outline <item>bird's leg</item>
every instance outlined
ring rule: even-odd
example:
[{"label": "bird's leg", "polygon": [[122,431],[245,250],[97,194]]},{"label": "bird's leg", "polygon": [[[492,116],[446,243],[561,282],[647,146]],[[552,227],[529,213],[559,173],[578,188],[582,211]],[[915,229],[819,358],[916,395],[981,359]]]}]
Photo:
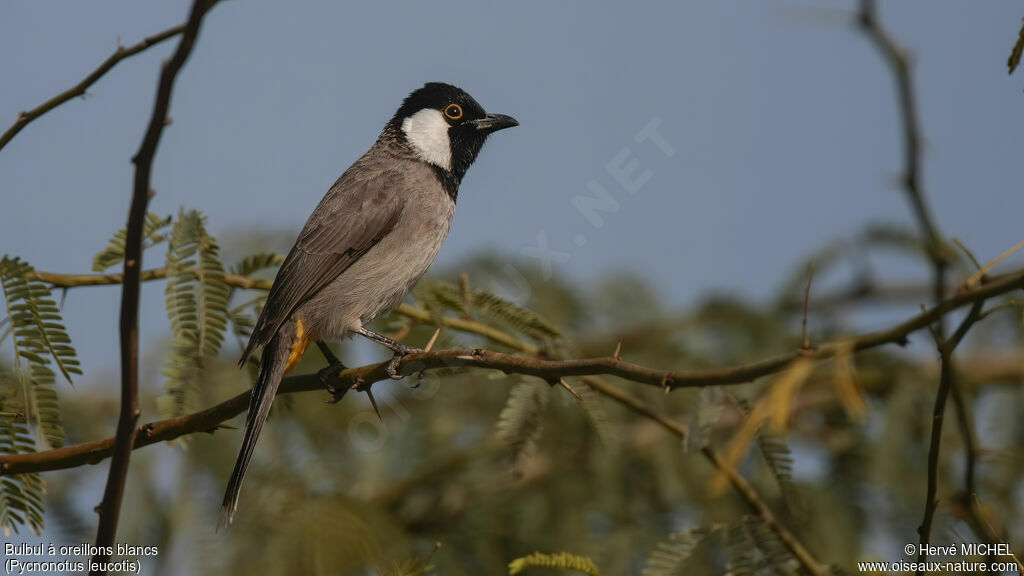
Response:
[{"label": "bird's leg", "polygon": [[[339,389],[328,382],[329,379],[346,368],[324,341],[318,340],[317,345],[322,354],[329,365],[318,372],[318,376],[325,387],[333,397],[328,403],[332,404],[339,402],[350,388],[345,388]],[[365,392],[370,400],[372,405],[380,420],[384,421],[369,386],[360,377],[353,387],[358,391]]]},{"label": "bird's leg", "polygon": [[395,354],[386,369],[390,378],[395,379],[400,379],[403,377],[397,373],[397,365],[403,356],[413,353],[422,352],[423,350],[400,343],[382,335],[361,327],[357,333],[390,349]]},{"label": "bird's leg", "polygon": [[316,341],[317,346],[327,362],[328,366],[318,371],[318,377],[325,388],[332,396],[331,404],[336,403],[342,399],[349,388],[343,388],[339,389],[329,382],[330,379],[347,368],[337,357],[325,342],[321,340]]}]

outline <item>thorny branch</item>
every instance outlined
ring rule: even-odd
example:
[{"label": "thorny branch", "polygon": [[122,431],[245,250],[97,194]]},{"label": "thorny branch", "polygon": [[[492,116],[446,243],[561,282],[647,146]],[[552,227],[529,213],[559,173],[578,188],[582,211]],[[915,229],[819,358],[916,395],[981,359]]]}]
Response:
[{"label": "thorny branch", "polygon": [[33,121],[57,107],[74,98],[85,95],[87,90],[91,86],[121,61],[182,33],[186,27],[185,23],[145,38],[135,45],[128,47],[119,46],[116,51],[80,82],[67,90],[55,96],[31,110],[20,112],[17,121],[0,136],[0,149],[4,148],[20,131]]},{"label": "thorny branch", "polygon": [[179,44],[171,59],[163,65],[150,121],[138,151],[132,160],[136,168],[126,233],[120,319],[121,383],[121,405],[109,474],[101,503],[97,507],[99,518],[96,540],[97,553],[93,555],[93,568],[89,574],[106,574],[114,542],[131,453],[134,448],[137,431],[136,423],[140,414],[138,399],[138,315],[141,281],[143,227],[148,203],[151,194],[150,181],[152,164],[166,120],[176,77],[191,53],[204,15],[212,4],[209,0],[195,0],[193,4]]},{"label": "thorny branch", "polygon": [[[927,203],[921,180],[920,126],[909,57],[878,20],[875,0],[861,0],[860,25],[892,70],[898,94],[904,139],[904,167],[903,184],[922,234],[927,243],[933,274],[933,296],[936,303],[941,302],[945,296],[946,279],[949,261],[942,239]],[[933,411],[933,419],[928,456],[927,490],[924,514],[918,530],[921,547],[918,562],[923,564],[927,557],[926,546],[929,542],[937,501],[938,466],[946,402],[952,390],[967,453],[966,496],[968,509],[976,524],[980,525],[974,492],[975,458],[973,436],[967,412],[966,400],[956,386],[952,360],[953,351],[973,324],[981,318],[983,300],[974,303],[970,312],[950,339],[945,338],[945,316],[936,319],[934,329],[940,360],[940,380]],[[977,278],[983,277],[987,266],[968,282],[968,286]],[[991,535],[982,530],[981,536],[990,542]]]},{"label": "thorny branch", "polygon": [[[617,353],[610,357],[579,360],[550,360],[517,356],[481,350],[449,350],[408,355],[398,366],[402,374],[455,366],[486,368],[537,376],[548,381],[567,376],[580,376],[596,391],[650,418],[674,434],[685,436],[686,426],[664,416],[630,394],[599,379],[598,374],[608,374],[669,389],[745,382],[783,370],[793,361],[802,357],[824,359],[834,355],[840,346],[852,346],[854,350],[864,350],[889,343],[903,344],[910,333],[931,326],[938,317],[969,304],[973,305],[1017,289],[1024,289],[1024,269],[986,279],[981,286],[958,294],[888,330],[867,333],[847,341],[826,343],[812,350],[803,349],[773,358],[729,368],[699,371],[663,371],[623,361]],[[198,432],[213,432],[225,421],[243,412],[249,401],[249,391],[210,408],[193,414],[140,426],[134,444],[136,448]],[[110,456],[115,442],[113,438],[39,453],[0,456],[0,476],[61,469],[96,463]],[[797,540],[776,520],[767,506],[735,471],[726,470],[713,452],[703,455],[723,473],[748,504],[780,538],[809,573],[818,574],[824,569]],[[542,352],[538,347],[483,323],[461,318],[443,317],[442,322],[447,328],[483,336],[493,342],[529,356],[539,356]],[[120,275],[66,275],[38,272],[36,277],[53,285],[66,287],[118,283]],[[385,362],[342,371],[336,377],[342,385],[364,385],[386,379]],[[320,390],[323,386],[316,374],[286,377],[278,394]],[[417,321],[429,322],[433,319],[427,311],[404,305],[399,312]],[[238,287],[265,289],[262,281],[228,275],[227,282]],[[168,274],[162,269],[143,273],[149,280],[163,277]]]},{"label": "thorny branch", "polygon": [[[569,376],[615,375],[631,381],[662,387],[668,384],[668,389],[742,383],[782,371],[798,358],[825,359],[834,356],[842,342],[829,342],[808,351],[801,350],[767,359],[725,368],[693,371],[666,371],[634,364],[614,357],[568,360],[546,360],[477,349],[445,350],[411,354],[401,360],[397,368],[402,375],[450,367],[473,367],[536,376],[547,381]],[[953,297],[887,330],[866,333],[847,340],[858,351],[892,343],[903,344],[910,333],[926,328],[939,316],[956,309],[1018,289],[1024,289],[1024,269]],[[99,441],[35,453],[0,456],[0,476],[68,468],[87,463],[95,463],[110,456],[113,440]],[[191,433],[213,431],[222,422],[242,412],[247,404],[249,391],[215,406],[193,414],[140,426],[136,448]],[[453,329],[484,336],[492,341],[529,355],[539,354],[536,348],[492,327],[470,323]],[[344,370],[335,377],[338,385],[368,384],[386,379],[386,362]],[[282,394],[322,389],[317,374],[285,377],[278,394]],[[415,308],[408,308],[414,315],[420,311]]]},{"label": "thorny branch", "polygon": [[[816,576],[828,573],[827,567],[818,562],[796,537],[777,520],[773,512],[750,484],[735,470],[725,463],[712,448],[704,446],[699,453],[723,474],[748,506],[778,537],[808,573]],[[250,393],[245,392],[206,410],[185,416],[139,426],[134,448],[138,448],[191,433],[202,432],[212,433],[226,420],[243,412],[248,405]],[[22,473],[54,470],[96,463],[109,456],[116,440],[110,439],[44,452],[0,457],[0,476]],[[534,360],[479,350],[450,350],[442,352],[411,355],[401,364],[414,371],[457,365],[459,361],[477,360],[477,365],[513,372],[516,366],[526,366],[532,361],[535,369],[553,365],[559,361]],[[647,403],[594,375],[581,378],[595,391],[656,422],[670,432],[682,438],[687,436],[687,426],[661,414]],[[364,385],[386,379],[386,362],[343,371],[336,376],[338,380],[349,386]],[[319,390],[324,386],[316,374],[285,378],[277,394]],[[499,334],[497,341],[521,352],[537,348],[508,334],[488,327],[488,332],[480,335]],[[628,366],[634,366],[620,361],[618,351],[609,359],[594,359],[593,364],[608,360]],[[390,493],[383,501],[394,499]]]}]

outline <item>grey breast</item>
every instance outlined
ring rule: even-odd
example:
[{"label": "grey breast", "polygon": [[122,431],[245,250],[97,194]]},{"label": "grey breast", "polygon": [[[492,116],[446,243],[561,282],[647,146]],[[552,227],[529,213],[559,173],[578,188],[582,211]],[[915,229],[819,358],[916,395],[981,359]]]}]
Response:
[{"label": "grey breast", "polygon": [[361,159],[363,164],[352,168],[364,171],[364,176],[383,179],[388,188],[387,197],[399,204],[400,213],[393,229],[298,311],[300,317],[312,319],[312,327],[320,337],[332,339],[341,338],[382,314],[398,306],[415,283],[422,277],[436,257],[449,230],[455,204],[440,184],[432,168],[422,162],[400,157],[390,156],[379,163],[371,159]]}]

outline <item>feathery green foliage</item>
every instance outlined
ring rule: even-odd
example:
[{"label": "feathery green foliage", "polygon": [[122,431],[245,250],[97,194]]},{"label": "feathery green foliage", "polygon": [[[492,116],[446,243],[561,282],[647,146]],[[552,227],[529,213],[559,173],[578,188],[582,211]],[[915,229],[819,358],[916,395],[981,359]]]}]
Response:
[{"label": "feathery green foliage", "polygon": [[474,310],[491,320],[490,323],[509,328],[539,342],[558,341],[562,336],[561,332],[544,318],[531,310],[522,307],[502,298],[491,292],[482,290],[474,293],[473,298]]},{"label": "feathery green foliage", "polygon": [[[162,372],[168,379],[165,384],[166,394],[157,399],[158,408],[164,417],[180,416],[197,408],[197,398],[202,386],[206,364],[218,355],[227,325],[230,288],[224,281],[224,271],[220,260],[218,242],[206,232],[205,217],[196,211],[181,211],[174,224],[169,241],[166,266],[176,272],[166,285],[166,306],[174,339]],[[198,274],[183,271],[187,269],[198,269]]]},{"label": "feathery green foliage", "polygon": [[684,449],[688,452],[700,451],[709,441],[714,428],[718,423],[724,408],[724,393],[720,386],[703,387],[698,393],[693,421],[685,440]]},{"label": "feathery green foliage", "polygon": [[541,433],[543,426],[543,418],[550,394],[550,385],[533,379],[521,381],[512,388],[507,401],[499,417],[497,428],[498,437],[507,448],[506,458],[513,471],[518,473],[524,459],[529,455]]},{"label": "feathery green foliage", "polygon": [[609,421],[608,416],[601,403],[601,398],[584,380],[580,379],[573,382],[573,387],[582,399],[580,405],[587,420],[597,435],[603,447],[607,450],[616,450],[619,446],[619,440]]},{"label": "feathery green foliage", "polygon": [[283,263],[284,257],[278,254],[263,252],[258,252],[245,257],[240,260],[230,268],[231,273],[244,276],[250,276],[257,272],[275,267]]},{"label": "feathery green foliage", "polygon": [[682,576],[686,574],[686,567],[696,547],[719,528],[696,527],[683,531],[670,534],[667,541],[659,543],[657,547],[649,557],[642,573],[643,576]]},{"label": "feathery green foliage", "polygon": [[[28,525],[38,536],[44,527],[43,506],[43,496],[45,489],[42,478],[36,473],[0,477],[0,527],[5,537],[10,537],[12,531],[17,533],[19,526]],[[35,444],[26,422],[23,407],[12,401],[14,385],[13,379],[0,366],[0,454],[31,453],[35,451]]]},{"label": "feathery green foliage", "polygon": [[532,567],[558,568],[568,570],[574,570],[590,576],[601,576],[598,568],[590,558],[576,555],[565,552],[560,552],[551,554],[535,553],[516,559],[509,563],[509,575],[514,576],[521,573],[525,570]]},{"label": "feathery green foliage", "polygon": [[3,291],[7,312],[12,328],[14,351],[14,370],[25,396],[26,410],[30,420],[34,415],[42,443],[48,448],[61,447],[65,435],[57,399],[56,375],[50,366],[52,362],[70,384],[72,374],[81,374],[76,353],[62,321],[59,309],[44,283],[26,278],[33,269],[30,265],[18,259],[11,259],[5,256],[0,261],[0,285]]},{"label": "feathery green foliage", "polygon": [[756,438],[757,445],[780,489],[784,501],[791,512],[796,512],[799,507],[799,499],[792,480],[793,464],[793,459],[791,451],[784,438],[766,428],[762,428]]},{"label": "feathery green foliage", "polygon": [[[768,427],[762,426],[758,431],[755,440],[759,450],[778,485],[783,499],[790,512],[795,514],[799,509],[799,499],[792,480],[793,460],[791,451],[784,437],[774,432]],[[734,396],[737,405],[745,416],[749,417],[751,409],[748,399]]]},{"label": "feathery green foliage", "polygon": [[[93,272],[102,272],[113,266],[122,262],[124,258],[126,237],[126,229],[122,228],[111,238],[106,247],[94,256],[92,267]],[[172,223],[172,216],[161,217],[151,213],[147,213],[143,228],[143,249],[154,246],[166,240],[166,235],[160,232]]]},{"label": "feathery green foliage", "polygon": [[435,323],[440,323],[439,317],[450,310],[462,316],[479,316],[481,321],[514,334],[519,334],[547,348],[558,347],[563,336],[560,330],[534,311],[517,305],[486,290],[470,291],[466,287],[444,282],[424,280],[420,282],[414,293],[416,300],[435,317]]},{"label": "feathery green foliage", "polygon": [[764,523],[759,517],[745,516],[729,526],[727,530],[726,543],[727,572],[728,576],[758,576],[795,575],[799,573],[798,564],[780,540]]}]

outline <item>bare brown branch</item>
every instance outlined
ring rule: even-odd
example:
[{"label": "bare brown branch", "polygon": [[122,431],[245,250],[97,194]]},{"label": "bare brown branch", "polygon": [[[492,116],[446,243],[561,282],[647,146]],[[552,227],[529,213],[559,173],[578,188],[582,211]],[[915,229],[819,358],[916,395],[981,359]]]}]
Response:
[{"label": "bare brown branch", "polygon": [[[879,22],[875,0],[861,0],[860,24],[892,70],[898,94],[904,137],[904,187],[922,234],[926,240],[933,271],[933,298],[937,304],[944,300],[949,259],[944,249],[944,244],[927,203],[921,180],[920,126],[909,58],[906,53]],[[927,557],[925,551],[929,542],[937,501],[938,467],[946,402],[949,394],[953,391],[967,450],[973,451],[972,433],[967,422],[965,402],[954,381],[953,352],[971,326],[980,319],[984,300],[974,302],[970,312],[952,336],[946,339],[944,315],[937,318],[933,329],[940,358],[940,380],[933,411],[933,420],[928,455],[927,490],[924,514],[918,529],[920,548],[918,562],[923,565]],[[974,455],[968,452],[967,497],[971,497],[974,481]],[[966,283],[967,288],[985,276],[988,266],[983,268]],[[999,258],[1012,254],[1012,249]],[[917,574],[922,575],[924,570],[918,569]],[[1013,59],[1011,54],[1011,73]]]},{"label": "bare brown branch", "polygon": [[121,61],[175,36],[182,33],[187,25],[183,24],[153,35],[130,47],[119,46],[116,51],[80,82],[69,89],[55,96],[31,110],[21,112],[15,123],[0,136],[0,149],[4,148],[18,133],[30,123],[55,108],[76,97],[85,95],[88,88],[96,82]]},{"label": "bare brown branch", "polygon": [[150,194],[150,181],[152,164],[166,120],[176,77],[191,53],[204,15],[212,4],[207,0],[195,0],[193,4],[179,44],[172,58],[163,65],[151,118],[139,149],[132,160],[136,168],[126,233],[120,319],[121,381],[121,405],[109,474],[101,503],[97,507],[99,519],[95,544],[99,551],[93,555],[90,574],[106,574],[115,539],[123,494],[131,454],[134,448],[137,431],[136,423],[140,414],[138,399],[138,315],[141,280],[143,227]]}]

